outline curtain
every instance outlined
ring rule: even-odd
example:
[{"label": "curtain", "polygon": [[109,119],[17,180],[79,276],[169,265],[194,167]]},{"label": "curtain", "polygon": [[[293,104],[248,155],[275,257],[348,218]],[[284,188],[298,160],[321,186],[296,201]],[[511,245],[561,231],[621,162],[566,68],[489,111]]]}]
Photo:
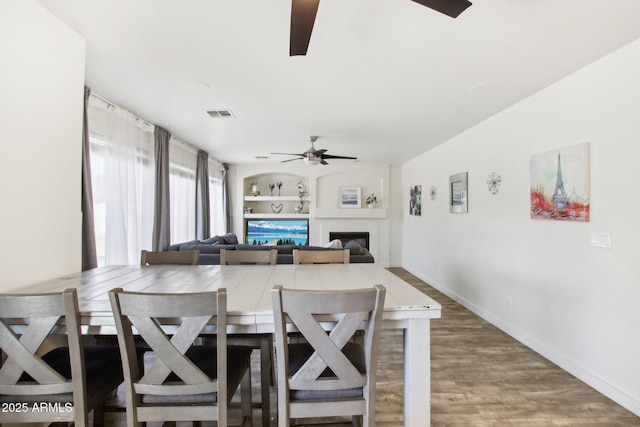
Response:
[{"label": "curtain", "polygon": [[184,242],[192,240],[196,238],[196,185],[197,151],[192,147],[180,141],[175,138],[171,138],[169,146],[170,170],[170,183],[171,201],[170,205],[171,219],[171,242],[176,243]]},{"label": "curtain", "polygon": [[224,167],[215,160],[209,159],[209,190],[210,212],[210,235],[221,235],[227,233],[226,219],[224,207],[224,196],[223,185]]},{"label": "curtain", "polygon": [[205,151],[199,150],[197,158],[196,181],[196,238],[202,240],[210,237],[210,209],[209,168],[208,155]]},{"label": "curtain", "polygon": [[170,165],[169,161],[170,157],[169,143],[171,135],[168,131],[156,125],[154,131],[155,159],[155,194],[153,230],[153,251],[162,251],[168,249],[170,242],[170,192],[169,169]]},{"label": "curtain", "polygon": [[152,222],[148,219],[153,218],[154,178],[153,126],[141,120],[131,113],[92,95],[89,100],[88,114],[91,156],[91,177],[93,188],[94,217],[98,265],[116,264],[138,264],[141,249],[150,249],[152,241]]},{"label": "curtain", "polygon": [[91,90],[85,86],[84,91],[83,130],[82,139],[82,179],[81,183],[82,187],[81,205],[82,213],[82,271],[98,267],[97,257],[95,229],[93,203],[93,196],[91,176],[89,123],[88,122],[88,107]]},{"label": "curtain", "polygon": [[223,201],[223,212],[225,220],[225,232],[230,232],[234,231],[231,228],[232,220],[230,207],[229,194],[228,170],[229,168],[227,164],[223,164],[223,177],[222,181]]}]

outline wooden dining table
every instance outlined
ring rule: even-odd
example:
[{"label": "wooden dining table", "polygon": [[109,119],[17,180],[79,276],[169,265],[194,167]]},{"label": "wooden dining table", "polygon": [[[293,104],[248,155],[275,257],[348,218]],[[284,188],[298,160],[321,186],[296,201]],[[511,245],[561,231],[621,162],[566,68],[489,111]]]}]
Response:
[{"label": "wooden dining table", "polygon": [[340,290],[370,287],[376,284],[383,284],[387,290],[384,307],[383,329],[403,329],[404,383],[404,426],[427,426],[430,421],[430,320],[441,316],[441,305],[380,265],[376,264],[324,264],[320,265],[230,266],[184,266],[174,265],[152,266],[106,266],[58,278],[19,289],[16,293],[54,292],[77,287],[83,333],[95,335],[116,335],[116,329],[107,292],[114,288],[122,288],[128,291],[170,293],[200,292],[226,288],[228,299],[228,333],[265,334],[274,333],[271,292],[272,286],[281,285],[286,288],[325,290]]}]

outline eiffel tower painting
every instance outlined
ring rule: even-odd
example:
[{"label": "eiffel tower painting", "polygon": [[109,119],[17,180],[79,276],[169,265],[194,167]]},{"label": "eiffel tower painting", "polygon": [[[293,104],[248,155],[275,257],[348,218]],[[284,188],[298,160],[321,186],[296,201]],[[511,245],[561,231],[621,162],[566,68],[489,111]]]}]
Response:
[{"label": "eiffel tower painting", "polygon": [[585,143],[545,153],[538,154],[531,157],[531,187],[530,192],[531,204],[530,215],[532,219],[575,221],[588,222],[590,214],[589,195],[589,144]]}]

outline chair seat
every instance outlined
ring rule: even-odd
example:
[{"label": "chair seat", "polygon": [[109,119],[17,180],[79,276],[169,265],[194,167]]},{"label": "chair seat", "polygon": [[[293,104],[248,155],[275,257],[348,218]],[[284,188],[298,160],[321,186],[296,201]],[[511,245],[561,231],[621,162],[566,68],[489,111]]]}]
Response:
[{"label": "chair seat", "polygon": [[[250,347],[227,345],[227,382],[228,396],[232,396],[239,385],[246,370],[250,363],[250,358],[252,350]],[[187,350],[186,355],[194,364],[208,376],[213,379],[217,379],[217,346],[213,345],[207,345],[203,346],[193,346]],[[142,404],[194,404],[217,403],[217,393],[202,393],[204,394],[182,395],[175,396],[165,395],[152,395],[146,394],[141,396]],[[168,385],[173,383],[178,384],[183,384],[176,375],[172,373],[163,384]]]},{"label": "chair seat", "polygon": [[[326,390],[290,390],[290,400],[306,400],[333,399],[363,397],[363,387],[358,388]],[[295,343],[289,345],[289,375],[292,375],[299,370],[314,352],[313,347],[307,343]],[[352,364],[357,368],[360,373],[365,374],[366,370],[365,354],[364,349],[359,343],[349,342],[343,347],[342,351]],[[320,376],[323,377],[335,377],[335,374],[327,367]]]},{"label": "chair seat", "polygon": [[[84,346],[87,395],[89,400],[101,393],[106,389],[115,389],[123,380],[122,365],[118,346]],[[57,348],[43,355],[42,359],[61,375],[67,379],[71,379],[71,371],[69,353],[69,348],[65,346]],[[60,403],[73,403],[73,393],[61,393],[63,394],[31,395],[20,396],[20,402],[31,403],[47,402]],[[0,395],[0,402],[15,401],[15,396]],[[28,374],[23,374],[19,381],[25,383],[34,381]]]}]

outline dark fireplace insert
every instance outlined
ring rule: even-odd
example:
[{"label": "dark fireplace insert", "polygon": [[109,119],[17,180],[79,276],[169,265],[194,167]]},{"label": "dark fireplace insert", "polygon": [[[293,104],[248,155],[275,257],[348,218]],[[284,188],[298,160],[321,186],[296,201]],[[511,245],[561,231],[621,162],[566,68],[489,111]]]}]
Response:
[{"label": "dark fireplace insert", "polygon": [[369,251],[369,232],[329,232],[329,240],[331,241],[337,239],[341,241],[343,246],[350,241],[354,240],[364,247]]}]

